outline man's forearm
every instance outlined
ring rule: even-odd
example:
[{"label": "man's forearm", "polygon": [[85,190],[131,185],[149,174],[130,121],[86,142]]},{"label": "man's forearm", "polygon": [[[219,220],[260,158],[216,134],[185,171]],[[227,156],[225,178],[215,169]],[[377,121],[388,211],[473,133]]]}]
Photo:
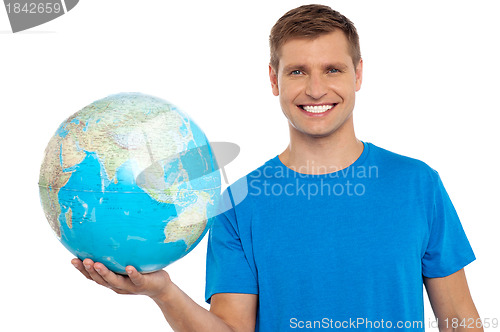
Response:
[{"label": "man's forearm", "polygon": [[211,312],[202,307],[195,302],[178,287],[174,283],[168,293],[152,299],[157,303],[164,315],[164,316],[174,331],[182,332],[195,331],[205,331],[236,332],[220,318]]}]

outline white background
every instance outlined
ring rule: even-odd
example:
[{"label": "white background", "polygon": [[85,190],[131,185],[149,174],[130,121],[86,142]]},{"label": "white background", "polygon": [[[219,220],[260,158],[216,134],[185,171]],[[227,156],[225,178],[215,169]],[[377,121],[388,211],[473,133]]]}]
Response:
[{"label": "white background", "polygon": [[[53,331],[126,330],[170,330],[160,311],[149,298],[134,296],[120,296],[83,278],[70,264],[71,256],[57,240],[44,217],[38,196],[37,180],[44,149],[59,124],[69,116],[91,102],[117,92],[138,91],[167,99],[191,115],[212,141],[230,141],[241,145],[241,155],[226,169],[231,182],[283,151],[288,141],[287,123],[268,84],[268,34],[275,21],[288,10],[304,3],[300,1],[164,1],[86,0],[60,18],[25,32],[12,34],[4,8],[0,6],[0,68],[1,202],[0,284],[3,307],[0,329],[10,331],[49,330]],[[322,1],[341,12],[356,24],[360,36],[365,68],[363,86],[357,97],[355,120],[357,136],[384,148],[423,160],[439,172],[460,216],[477,258],[466,270],[471,291],[482,318],[500,318],[498,275],[499,233],[499,182],[498,167],[500,50],[498,44],[499,21],[496,1],[345,1]],[[173,280],[198,303],[204,305],[206,238],[190,255],[166,268]],[[426,320],[434,316],[426,301]]]}]

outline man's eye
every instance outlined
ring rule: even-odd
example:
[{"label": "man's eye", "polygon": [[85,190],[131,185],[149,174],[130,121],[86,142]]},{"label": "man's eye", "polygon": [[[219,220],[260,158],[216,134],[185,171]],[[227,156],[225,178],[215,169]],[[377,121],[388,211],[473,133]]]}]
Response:
[{"label": "man's eye", "polygon": [[294,75],[300,75],[302,72],[299,70],[294,70],[289,74]]},{"label": "man's eye", "polygon": [[334,73],[341,72],[337,69],[333,68],[329,70],[329,73]]}]

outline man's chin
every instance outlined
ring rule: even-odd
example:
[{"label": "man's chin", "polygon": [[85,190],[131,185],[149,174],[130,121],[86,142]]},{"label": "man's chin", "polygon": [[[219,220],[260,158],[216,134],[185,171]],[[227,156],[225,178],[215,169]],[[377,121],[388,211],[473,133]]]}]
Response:
[{"label": "man's chin", "polygon": [[347,133],[349,131],[348,127],[348,123],[349,123],[348,119],[342,123],[336,125],[332,125],[328,127],[315,127],[317,128],[309,127],[303,127],[291,126],[291,135],[294,131],[300,137],[314,139],[326,139],[336,137],[340,137],[343,133]]},{"label": "man's chin", "polygon": [[337,133],[338,129],[336,128],[328,130],[324,129],[320,130],[321,129],[314,129],[316,130],[309,129],[297,130],[299,135],[305,138],[318,139],[323,139],[328,138],[333,136]]}]

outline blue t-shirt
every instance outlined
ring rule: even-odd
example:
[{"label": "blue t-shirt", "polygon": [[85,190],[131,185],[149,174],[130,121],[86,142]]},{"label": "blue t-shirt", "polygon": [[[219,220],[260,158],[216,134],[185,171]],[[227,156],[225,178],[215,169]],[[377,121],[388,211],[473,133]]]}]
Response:
[{"label": "blue t-shirt", "polygon": [[239,293],[258,294],[257,331],[272,332],[302,329],[313,330],[338,329],[375,330],[386,328],[424,331],[423,276],[432,278],[448,276],[473,261],[475,257],[455,210],[437,172],[421,161],[395,154],[369,143],[364,143],[364,149],[360,157],[350,166],[340,171],[319,175],[308,175],[293,171],[284,165],[277,156],[233,184],[228,191],[230,199],[235,206],[217,217],[210,231],[207,256],[206,301],[215,293]]}]

